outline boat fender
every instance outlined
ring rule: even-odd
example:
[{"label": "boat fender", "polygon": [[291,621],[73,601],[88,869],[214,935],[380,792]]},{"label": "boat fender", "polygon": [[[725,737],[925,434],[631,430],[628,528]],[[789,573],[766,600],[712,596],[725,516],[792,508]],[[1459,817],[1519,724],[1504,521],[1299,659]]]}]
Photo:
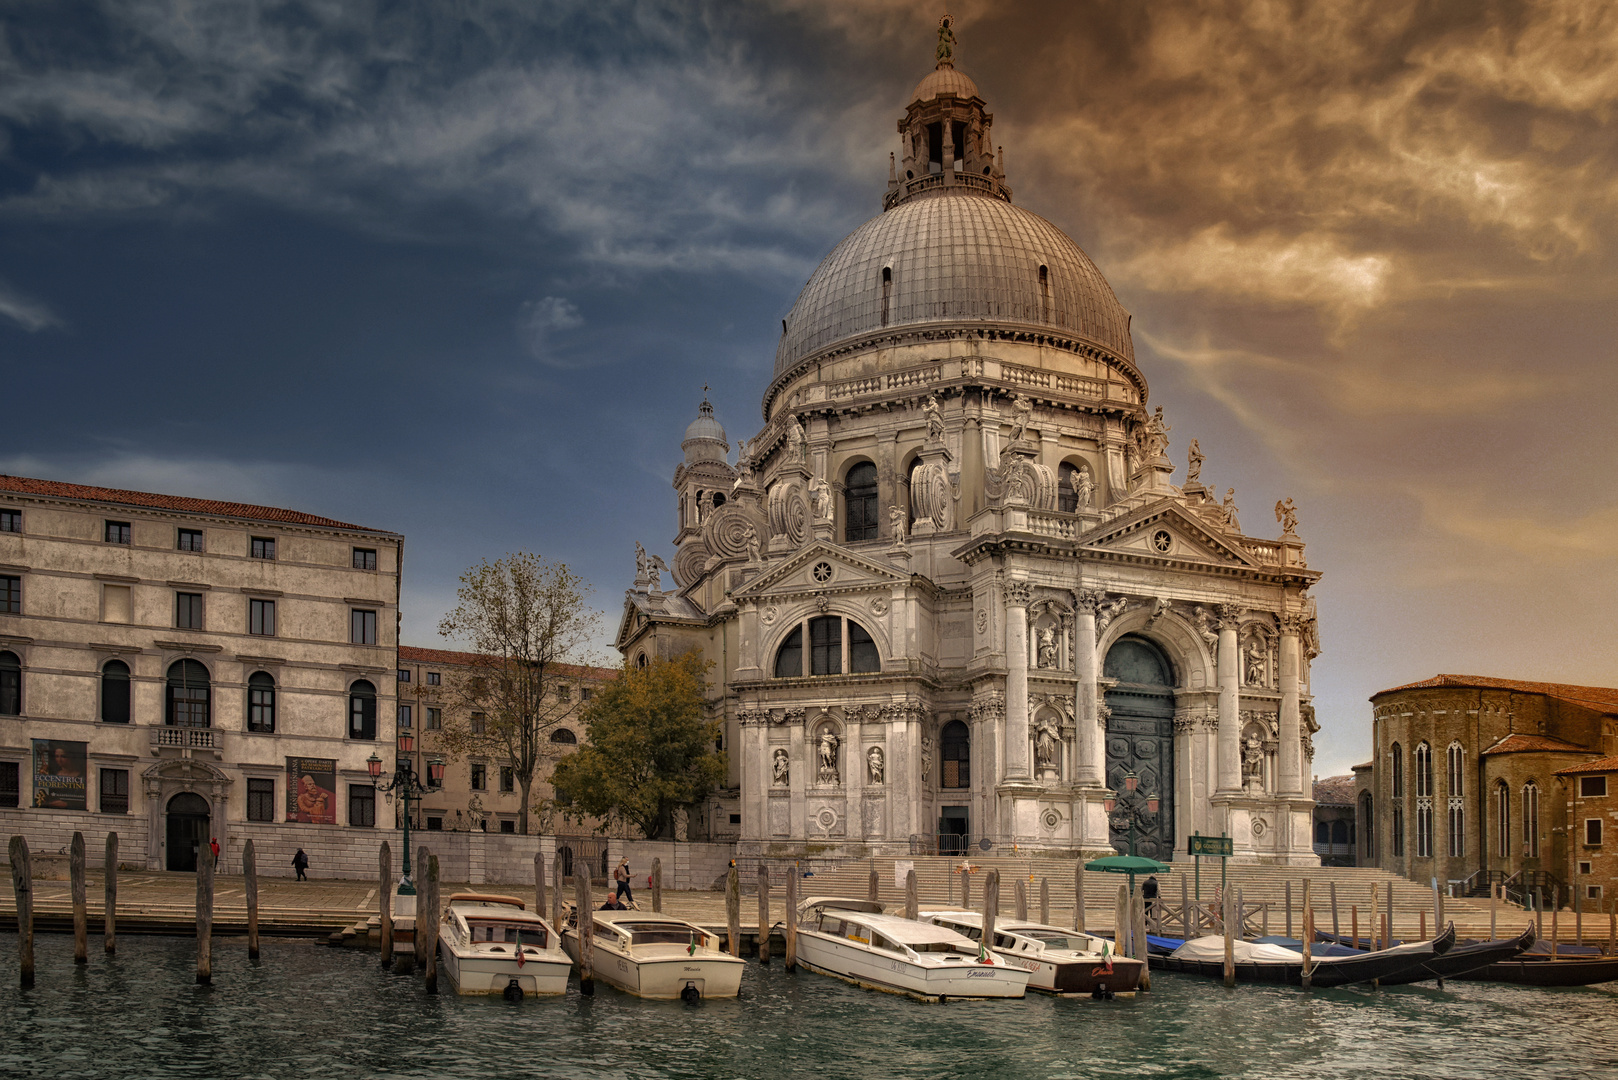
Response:
[{"label": "boat fender", "polygon": [[681,1000],[688,1005],[694,1005],[700,1003],[701,999],[701,994],[694,984],[688,982],[682,990],[680,994]]},{"label": "boat fender", "polygon": [[938,1000],[940,1004],[946,1004],[948,1000],[947,995],[940,995]]},{"label": "boat fender", "polygon": [[514,1003],[521,1002],[524,996],[524,992],[519,982],[516,978],[511,978],[501,994],[505,1001]]}]

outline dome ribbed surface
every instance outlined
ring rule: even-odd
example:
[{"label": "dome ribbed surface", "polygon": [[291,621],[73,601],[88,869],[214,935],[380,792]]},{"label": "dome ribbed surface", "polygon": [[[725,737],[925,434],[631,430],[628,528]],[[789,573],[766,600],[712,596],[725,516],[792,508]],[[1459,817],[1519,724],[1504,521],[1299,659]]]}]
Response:
[{"label": "dome ribbed surface", "polygon": [[[1068,236],[1042,217],[994,197],[963,191],[948,191],[912,198],[860,226],[829,254],[808,281],[786,319],[786,330],[778,346],[775,374],[778,378],[803,359],[845,339],[922,324],[979,321],[989,324],[1042,326],[1086,340],[1134,363],[1128,316],[1094,263]],[[887,321],[883,323],[883,268],[892,268]],[[1041,293],[1039,266],[1048,267],[1048,298]]]},{"label": "dome ribbed surface", "polygon": [[963,99],[979,96],[978,88],[972,79],[952,66],[940,66],[918,83],[911,96],[911,102],[931,100],[945,93],[951,93]]}]

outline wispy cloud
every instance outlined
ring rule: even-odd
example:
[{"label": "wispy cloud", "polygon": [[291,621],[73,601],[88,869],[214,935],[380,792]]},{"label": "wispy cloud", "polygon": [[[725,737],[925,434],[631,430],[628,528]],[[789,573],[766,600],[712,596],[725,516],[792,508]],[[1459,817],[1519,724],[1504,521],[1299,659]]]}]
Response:
[{"label": "wispy cloud", "polygon": [[4,282],[0,280],[0,316],[10,319],[30,333],[65,325],[60,317],[43,302],[19,292]]}]

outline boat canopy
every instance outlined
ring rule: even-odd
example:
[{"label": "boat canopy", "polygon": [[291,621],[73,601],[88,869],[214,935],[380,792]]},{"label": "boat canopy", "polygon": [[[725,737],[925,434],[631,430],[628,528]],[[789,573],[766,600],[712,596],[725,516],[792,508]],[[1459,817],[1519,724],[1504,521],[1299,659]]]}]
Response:
[{"label": "boat canopy", "polygon": [[882,914],[883,906],[880,902],[863,899],[840,897],[810,897],[799,902],[799,911],[807,911],[815,908],[834,909],[844,911],[877,914]]},{"label": "boat canopy", "polygon": [[513,906],[520,910],[526,910],[524,902],[517,898],[505,895],[473,893],[453,893],[448,900],[448,904],[479,904],[489,906]]},{"label": "boat canopy", "polygon": [[846,913],[852,921],[880,932],[883,936],[896,943],[913,947],[917,946],[943,944],[975,949],[976,944],[953,930],[937,924],[911,921],[897,916],[852,912],[845,909],[825,908],[822,912],[823,916],[834,916],[841,912]]},{"label": "boat canopy", "polygon": [[[1234,961],[1238,963],[1288,963],[1301,964],[1303,957],[1299,951],[1272,944],[1261,944],[1237,940],[1232,942]],[[1171,955],[1176,958],[1195,961],[1222,962],[1224,957],[1225,938],[1218,935],[1208,935],[1187,941]]]}]

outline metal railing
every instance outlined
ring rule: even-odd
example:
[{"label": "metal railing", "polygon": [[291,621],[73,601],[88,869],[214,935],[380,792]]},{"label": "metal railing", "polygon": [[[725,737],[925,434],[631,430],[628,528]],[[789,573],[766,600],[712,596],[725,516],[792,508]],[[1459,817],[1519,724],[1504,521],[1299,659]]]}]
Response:
[{"label": "metal railing", "polygon": [[605,837],[589,835],[571,835],[557,834],[555,860],[560,864],[564,878],[573,879],[577,870],[588,870],[592,882],[598,881],[604,883],[610,876],[608,841]]}]

